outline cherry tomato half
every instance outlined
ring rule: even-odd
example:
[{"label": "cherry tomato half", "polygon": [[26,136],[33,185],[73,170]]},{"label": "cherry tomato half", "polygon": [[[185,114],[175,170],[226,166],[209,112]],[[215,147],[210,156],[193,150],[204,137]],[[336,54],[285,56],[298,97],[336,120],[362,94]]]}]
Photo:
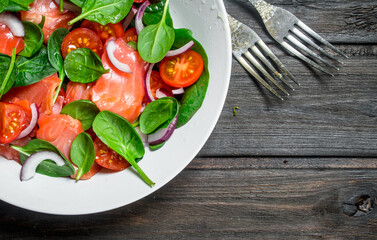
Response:
[{"label": "cherry tomato half", "polygon": [[9,103],[5,103],[1,102],[0,105],[0,143],[4,144],[9,143],[16,139],[21,133],[24,128],[25,116],[25,112],[21,106],[15,104]]},{"label": "cherry tomato half", "polygon": [[63,40],[61,48],[61,49],[63,57],[64,59],[68,53],[79,48],[88,48],[92,50],[94,52],[100,57],[102,56],[103,50],[103,45],[100,39],[97,35],[96,33],[89,29],[85,28],[77,28],[68,34]]},{"label": "cherry tomato half", "polygon": [[125,169],[130,166],[130,165],[127,160],[122,157],[117,153],[111,149],[106,145],[98,138],[97,137],[94,141],[95,151],[95,160],[97,164],[108,169],[113,170],[120,171]]},{"label": "cherry tomato half", "polygon": [[0,40],[1,38],[0,45],[0,53],[2,53],[10,56],[12,55],[12,51],[15,46],[16,49],[16,53],[18,53],[23,50],[25,45],[22,37],[18,37],[14,36],[10,30],[6,25],[2,24],[0,24]]},{"label": "cherry tomato half", "polygon": [[168,57],[164,58],[161,62],[159,70],[160,70],[160,74],[164,82],[173,87],[179,88],[182,87],[187,87],[191,85],[197,81],[201,75],[203,70],[203,60],[200,54],[199,54],[194,51],[190,50],[176,56]]},{"label": "cherry tomato half", "polygon": [[138,37],[137,33],[136,28],[131,28],[127,30],[124,34],[123,38],[126,43],[130,42],[131,41],[136,42],[138,41]]},{"label": "cherry tomato half", "polygon": [[95,32],[100,38],[103,43],[105,43],[107,39],[111,38],[112,37],[123,37],[124,33],[124,31],[123,27],[121,23],[118,23],[114,24],[110,23],[104,26],[96,22],[93,22],[85,19],[81,25],[81,28],[87,28]]},{"label": "cherry tomato half", "polygon": [[171,93],[172,91],[171,87],[168,85],[162,80],[159,72],[153,70],[151,74],[150,82],[150,86],[153,97],[156,99],[156,91],[161,88],[166,90]]}]

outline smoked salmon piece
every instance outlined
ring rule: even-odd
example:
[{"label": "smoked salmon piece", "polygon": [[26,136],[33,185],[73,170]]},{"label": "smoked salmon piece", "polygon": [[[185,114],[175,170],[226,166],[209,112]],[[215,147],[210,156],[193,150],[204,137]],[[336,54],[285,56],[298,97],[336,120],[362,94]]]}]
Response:
[{"label": "smoked salmon piece", "polygon": [[87,84],[74,82],[70,82],[67,84],[66,93],[66,97],[64,101],[64,105],[77,100],[91,100],[91,90],[94,85],[94,83],[89,83]]},{"label": "smoked salmon piece", "polygon": [[40,116],[53,113],[53,99],[56,88],[60,85],[60,80],[56,73],[38,82],[31,85],[20,87],[13,87],[7,94],[3,96],[2,101],[7,102],[11,102],[14,98],[25,99],[32,103],[37,103],[38,109]]},{"label": "smoked salmon piece", "polygon": [[49,36],[58,28],[65,28],[69,30],[72,26],[68,25],[68,22],[74,18],[75,18],[75,14],[69,11],[65,10],[61,13],[59,6],[52,0],[35,0],[30,6],[29,11],[21,11],[21,21],[29,21],[39,25],[42,19],[42,15],[46,16],[45,17],[45,22],[42,30],[44,34],[44,43],[47,44]]},{"label": "smoked salmon piece", "polygon": [[125,118],[130,122],[133,123],[139,116],[145,93],[144,90],[144,80],[148,65],[148,63],[142,60],[138,52],[131,47],[121,38],[116,38],[115,42],[117,46],[114,55],[120,62],[128,64],[133,72],[131,73],[126,73],[119,70],[111,63],[107,55],[106,46],[102,57],[102,61],[105,69],[110,69],[110,72],[102,75],[100,79],[96,81],[94,86],[92,89],[92,100],[101,111],[108,110],[120,115]]},{"label": "smoked salmon piece", "polygon": [[75,119],[68,115],[57,114],[55,115],[46,115],[38,119],[38,124],[39,128],[36,133],[36,137],[49,142],[59,149],[66,158],[70,160],[70,151],[72,143],[76,136],[82,132],[84,132],[80,121]]}]

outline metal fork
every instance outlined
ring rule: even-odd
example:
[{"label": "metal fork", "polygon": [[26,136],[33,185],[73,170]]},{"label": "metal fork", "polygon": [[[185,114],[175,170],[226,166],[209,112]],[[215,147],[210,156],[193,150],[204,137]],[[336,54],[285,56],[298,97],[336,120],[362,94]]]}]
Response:
[{"label": "metal fork", "polygon": [[[340,69],[311,50],[301,42],[305,42],[329,58],[343,64],[339,59],[326,51],[307,36],[307,34],[343,57],[348,58],[347,55],[342,52],[306,25],[290,12],[279,7],[269,4],[262,0],[248,0],[258,11],[270,35],[288,51],[313,67],[318,69],[334,77],[334,75],[318,64],[322,63],[337,70]],[[313,60],[310,59],[294,48],[291,44],[296,46],[302,51],[309,55]],[[290,44],[285,40],[289,40]],[[304,31],[303,33],[300,29]]]},{"label": "metal fork", "polygon": [[[291,79],[296,83],[299,84],[298,82],[283,64],[252,29],[238,21],[228,14],[228,18],[232,36],[232,45],[233,55],[244,68],[259,82],[278,98],[283,100],[283,97],[268,83],[261,77],[255,69],[256,68],[280,90],[288,96],[289,94],[265,69],[257,59],[250,53],[249,48],[253,52],[273,74],[273,75],[279,79],[292,90],[295,90],[290,83],[286,81],[281,73],[277,71],[275,67],[269,62],[265,56],[266,55],[275,62],[276,65]],[[255,68],[254,68],[246,61],[248,60]],[[264,53],[264,54],[259,50],[261,49]],[[246,56],[246,59],[242,56]]]}]

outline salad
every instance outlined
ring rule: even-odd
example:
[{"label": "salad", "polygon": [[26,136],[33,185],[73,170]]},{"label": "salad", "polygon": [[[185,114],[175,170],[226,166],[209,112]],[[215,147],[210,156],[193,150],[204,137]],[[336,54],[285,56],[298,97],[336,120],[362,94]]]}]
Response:
[{"label": "salad", "polygon": [[204,100],[209,82],[208,59],[204,49],[189,29],[175,29],[169,10],[169,0],[45,0],[5,0],[0,5],[0,99],[0,155],[10,160],[15,160],[21,164],[20,178],[22,182],[30,179],[37,173],[53,177],[69,177],[79,180],[87,180],[103,169],[110,171],[121,171],[132,166],[150,187],[155,184],[138,165],[145,153],[145,147],[154,151],[164,146],[176,129],[186,124],[200,108]]}]

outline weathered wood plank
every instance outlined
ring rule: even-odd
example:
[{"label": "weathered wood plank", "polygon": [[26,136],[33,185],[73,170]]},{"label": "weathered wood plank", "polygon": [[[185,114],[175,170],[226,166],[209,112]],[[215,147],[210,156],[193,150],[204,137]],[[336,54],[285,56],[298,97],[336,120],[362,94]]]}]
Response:
[{"label": "weathered wood plank", "polygon": [[[318,33],[322,35],[328,40],[334,43],[377,43],[377,21],[376,17],[377,11],[377,2],[373,0],[365,0],[361,2],[356,0],[328,0],[324,1],[310,0],[295,1],[275,0],[269,0],[268,2],[292,12],[292,13]],[[262,23],[258,14],[247,0],[224,0],[228,13],[235,15],[237,19],[250,26],[267,42],[272,42]]]},{"label": "weathered wood plank", "polygon": [[[270,45],[296,77],[300,80],[302,86],[297,86],[294,92],[282,102],[256,83],[234,59],[233,64],[233,70],[227,99],[221,116],[215,130],[199,155],[203,157],[214,156],[364,156],[375,156],[377,152],[377,94],[377,84],[376,80],[377,70],[376,45],[355,45],[351,47],[353,55],[348,59],[334,78],[322,74],[318,75],[298,60],[286,55],[273,45]],[[233,117],[233,109],[235,105],[239,107],[237,116]]]},{"label": "weathered wood plank", "polygon": [[351,202],[360,196],[368,195],[374,200],[377,195],[377,174],[375,170],[362,169],[358,170],[330,169],[332,170],[290,169],[259,169],[193,170],[187,169],[168,185],[151,196],[129,206],[104,213],[87,216],[54,216],[25,211],[0,202],[0,239],[34,237],[80,239],[102,238],[113,239],[242,239],[262,238],[276,239],[374,239],[377,232],[377,207],[367,214],[359,212],[360,216],[348,216],[344,212],[351,211],[342,205],[355,206]]}]

